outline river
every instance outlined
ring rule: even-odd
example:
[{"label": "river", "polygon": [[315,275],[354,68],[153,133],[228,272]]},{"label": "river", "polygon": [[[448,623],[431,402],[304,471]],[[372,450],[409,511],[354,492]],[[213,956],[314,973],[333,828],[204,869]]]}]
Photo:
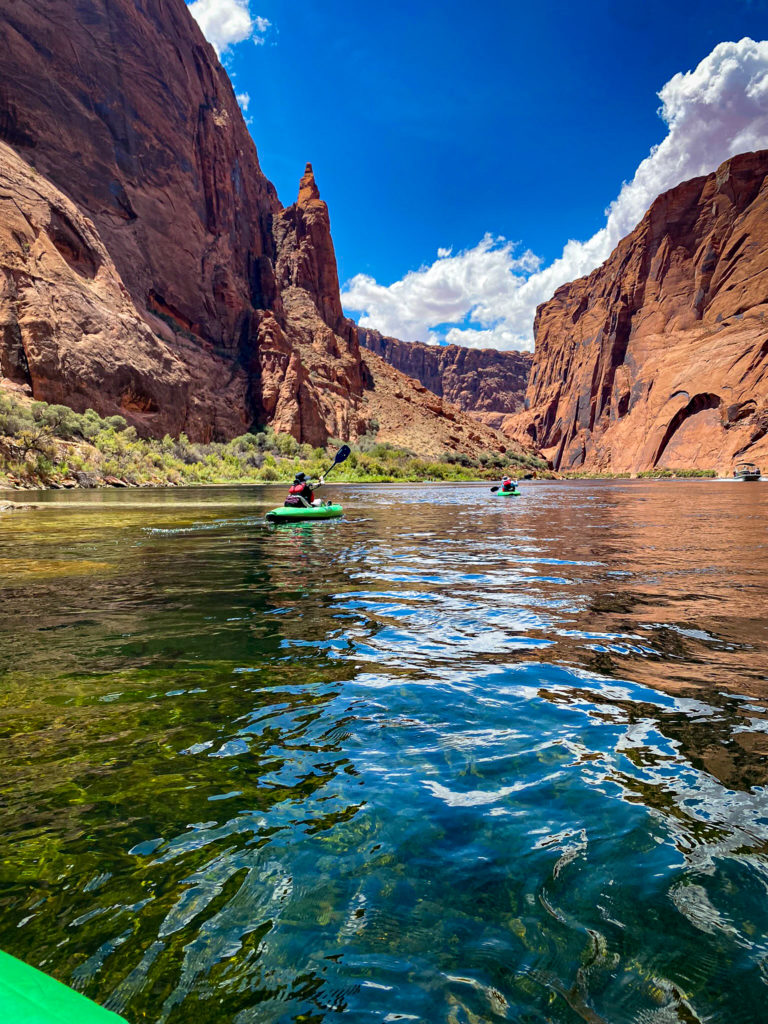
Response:
[{"label": "river", "polygon": [[707,481],[524,483],[521,499],[496,499],[485,485],[343,485],[327,489],[345,505],[346,520],[271,528],[262,515],[283,496],[276,487],[49,493],[31,497],[40,507],[0,518],[0,946],[140,1024],[260,1024],[358,1022],[573,1024],[754,1024],[765,1019],[768,973],[768,486]]}]

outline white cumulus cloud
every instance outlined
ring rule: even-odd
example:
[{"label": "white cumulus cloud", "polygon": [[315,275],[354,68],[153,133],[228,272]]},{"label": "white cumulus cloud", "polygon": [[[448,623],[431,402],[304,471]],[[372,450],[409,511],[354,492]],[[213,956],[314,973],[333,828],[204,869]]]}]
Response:
[{"label": "white cumulus cloud", "polygon": [[236,98],[239,105],[244,113],[247,113],[250,102],[250,95],[246,92],[236,94]]},{"label": "white cumulus cloud", "polygon": [[560,257],[545,268],[529,250],[517,257],[513,243],[487,235],[476,247],[454,255],[449,249],[439,248],[436,261],[385,287],[361,273],[346,283],[341,299],[347,309],[361,313],[360,324],[406,340],[453,343],[476,347],[533,349],[533,320],[537,305],[550,298],[558,286],[590,272],[606,260],[621,238],[633,230],[657,195],[688,179],[713,171],[721,162],[738,153],[768,148],[768,41],[756,42],[746,37],[738,42],[721,42],[694,70],[677,74],[660,89],[660,114],[669,128],[665,137],[646,157],[606,211],[606,224],[587,241],[568,240]]},{"label": "white cumulus cloud", "polygon": [[205,36],[220,56],[235,44],[251,39],[257,44],[262,44],[266,33],[271,24],[266,18],[251,15],[250,11],[249,0],[194,0],[188,6],[190,12],[197,22]]},{"label": "white cumulus cloud", "polygon": [[369,314],[359,320],[363,326],[374,326],[384,333],[411,340],[438,342],[442,335],[433,329],[443,325],[463,323],[470,309],[475,323],[490,327],[499,319],[497,305],[509,292],[523,286],[529,274],[538,268],[540,261],[532,252],[526,251],[517,257],[515,243],[486,234],[476,247],[454,255],[450,249],[439,249],[437,260],[431,265],[409,273],[402,279],[387,287],[380,285],[370,276],[359,274],[349,282],[342,297],[347,308],[368,310]]}]

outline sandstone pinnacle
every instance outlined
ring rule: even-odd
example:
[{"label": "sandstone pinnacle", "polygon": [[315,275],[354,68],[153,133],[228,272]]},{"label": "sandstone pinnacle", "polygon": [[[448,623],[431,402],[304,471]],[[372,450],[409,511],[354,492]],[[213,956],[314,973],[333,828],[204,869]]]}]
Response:
[{"label": "sandstone pinnacle", "polygon": [[314,176],[312,165],[308,162],[306,165],[304,174],[301,179],[297,201],[297,205],[301,207],[306,205],[312,201],[316,201],[320,199],[320,194]]}]

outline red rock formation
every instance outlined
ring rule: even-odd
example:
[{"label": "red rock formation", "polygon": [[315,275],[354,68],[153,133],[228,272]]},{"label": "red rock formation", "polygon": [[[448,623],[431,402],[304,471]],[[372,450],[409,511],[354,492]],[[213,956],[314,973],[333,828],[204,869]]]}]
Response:
[{"label": "red rock formation", "polygon": [[214,436],[234,436],[247,430],[248,382],[245,373],[223,375],[225,365],[218,363],[223,378],[213,388],[210,377],[211,365],[217,366],[209,351],[167,332],[171,340],[152,330],[136,308],[94,226],[71,201],[6,146],[0,142],[0,375],[39,399],[68,405],[80,412],[91,406],[107,413],[122,413],[145,434],[181,433],[206,440]]},{"label": "red rock formation", "polygon": [[527,395],[528,411],[515,417],[513,434],[533,440],[558,468],[636,472],[656,468],[700,468],[729,473],[734,459],[741,456],[768,464],[768,151],[733,157],[712,174],[689,181],[658,197],[634,232],[621,241],[608,260],[589,276],[562,287],[537,311],[535,356]]},{"label": "red rock formation", "polygon": [[393,338],[383,336],[377,331],[359,327],[358,336],[361,345],[379,356],[396,369],[420,381],[428,390],[467,411],[480,414],[483,421],[497,427],[506,415],[520,411],[523,407],[532,358],[530,353],[513,351],[502,352],[491,349],[472,349],[454,345],[440,346],[403,342]]},{"label": "red rock formation", "polygon": [[[243,405],[243,381],[229,380],[221,397],[211,404],[206,378],[207,364],[190,353],[183,361],[168,343],[153,333],[137,311],[94,225],[81,214],[75,205],[6,146],[0,142],[0,373],[10,381],[30,387],[37,399],[67,404],[79,411],[102,404],[103,392],[115,394],[116,406],[130,412],[134,423],[151,422],[157,431],[177,433],[187,425],[202,436],[218,417],[228,433],[241,433],[247,426],[234,412]],[[129,344],[131,359],[125,359]]]},{"label": "red rock formation", "polygon": [[[346,439],[365,433],[367,424],[359,409],[365,380],[355,328],[344,316],[341,305],[336,261],[327,206],[321,199],[311,165],[307,164],[296,203],[274,215],[272,227],[276,254],[275,276],[281,299],[283,329],[290,338],[295,356],[301,357],[294,367],[299,375],[295,397],[282,403],[282,410],[274,415],[276,429],[288,430],[313,444],[321,444],[329,436]],[[301,417],[298,427],[291,422],[297,415]],[[263,336],[260,332],[259,349],[264,349]]]},{"label": "red rock formation", "polygon": [[90,216],[139,309],[157,309],[202,340],[234,350],[240,343],[252,308],[273,308],[275,291],[269,258],[272,254],[269,220],[280,207],[274,188],[264,177],[228,78],[181,0],[80,0],[76,5],[66,0],[3,0],[0,36],[3,58],[0,70],[0,133],[22,156]]},{"label": "red rock formation", "polygon": [[[69,263],[81,282],[67,293],[84,295],[82,282],[108,263],[121,297],[103,295],[84,320],[73,305],[66,330],[31,331],[32,318],[56,324],[64,302],[32,295],[36,269],[28,262],[22,314],[15,305],[13,273],[6,271],[0,317],[6,324],[2,361],[27,380],[36,396],[90,404],[103,414],[121,412],[147,434],[184,429],[194,438],[226,437],[266,420],[316,445],[330,436],[346,438],[366,428],[356,411],[361,399],[362,373],[357,340],[342,315],[328,215],[308,167],[296,205],[284,211],[260,166],[228,78],[182,0],[47,0],[0,0],[0,135],[32,168],[40,193],[31,200],[35,237],[24,244],[71,251]],[[130,297],[131,315],[144,321],[139,333],[153,336],[160,369],[136,368],[135,331],[118,332],[114,323]],[[19,241],[0,230],[1,258],[19,264]],[[6,185],[25,176],[3,150]],[[27,183],[8,195],[17,209],[27,214]],[[71,201],[65,226],[54,224],[63,194]],[[93,358],[77,363],[84,344]]]},{"label": "red rock formation", "polygon": [[319,316],[331,329],[340,333],[348,333],[341,305],[335,253],[330,232],[330,221],[327,205],[321,200],[311,164],[307,163],[301,182],[296,203],[276,216],[273,227],[277,256],[275,272],[280,291],[293,287],[300,288],[314,297]]}]

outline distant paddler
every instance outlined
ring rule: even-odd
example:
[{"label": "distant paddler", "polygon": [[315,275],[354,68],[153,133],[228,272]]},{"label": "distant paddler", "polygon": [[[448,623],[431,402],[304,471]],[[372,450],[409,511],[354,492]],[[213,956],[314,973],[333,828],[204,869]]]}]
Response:
[{"label": "distant paddler", "polygon": [[518,489],[517,482],[508,475],[505,475],[502,480],[501,485],[496,485],[490,488],[491,492],[494,493],[498,492],[499,496],[519,496],[521,492]]}]

